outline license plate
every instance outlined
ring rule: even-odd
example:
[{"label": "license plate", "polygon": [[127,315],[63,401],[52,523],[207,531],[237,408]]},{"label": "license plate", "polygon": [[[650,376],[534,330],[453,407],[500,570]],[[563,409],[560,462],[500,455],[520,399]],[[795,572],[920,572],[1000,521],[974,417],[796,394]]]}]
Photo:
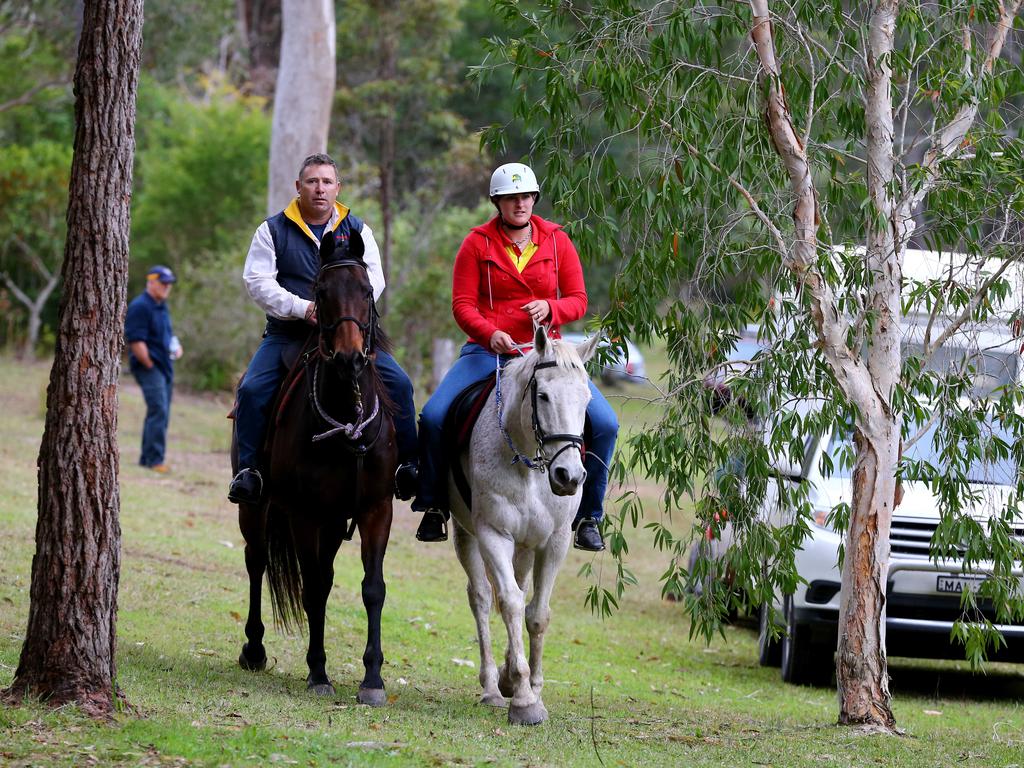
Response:
[{"label": "license plate", "polygon": [[946,575],[937,575],[936,591],[940,593],[959,594],[966,590],[976,593],[987,578],[982,576]]}]

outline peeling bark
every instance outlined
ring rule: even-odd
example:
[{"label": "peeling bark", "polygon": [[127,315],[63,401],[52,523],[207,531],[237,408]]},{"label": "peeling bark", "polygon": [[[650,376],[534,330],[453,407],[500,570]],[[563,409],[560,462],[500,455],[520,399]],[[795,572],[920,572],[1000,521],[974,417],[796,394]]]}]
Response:
[{"label": "peeling bark", "polygon": [[142,0],[86,0],[75,80],[76,130],[67,219],[68,231],[62,270],[64,289],[59,312],[56,349],[47,395],[47,417],[38,461],[39,481],[36,551],[33,559],[28,630],[8,700],[16,702],[28,695],[56,705],[75,701],[86,713],[101,716],[112,712],[116,677],[115,656],[117,599],[120,559],[117,423],[118,384],[128,272],[128,246],[137,84],[141,50]]},{"label": "peeling bark", "polygon": [[858,429],[854,432],[857,457],[853,475],[853,496],[842,578],[838,649],[836,660],[839,704],[840,708],[839,723],[846,725],[867,725],[889,730],[895,730],[888,680],[884,625],[885,586],[887,578],[889,554],[889,535],[895,490],[895,478],[889,467],[894,465],[897,456],[889,452],[899,436],[886,432],[870,437]]}]

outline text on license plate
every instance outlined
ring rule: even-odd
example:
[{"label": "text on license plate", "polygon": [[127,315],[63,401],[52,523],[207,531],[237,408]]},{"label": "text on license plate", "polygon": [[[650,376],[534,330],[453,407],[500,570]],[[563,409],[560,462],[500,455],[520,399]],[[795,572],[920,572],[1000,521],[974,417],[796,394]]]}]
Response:
[{"label": "text on license plate", "polygon": [[960,594],[965,590],[970,590],[976,594],[980,587],[984,582],[987,577],[981,576],[943,575],[937,575],[936,592],[943,593]]}]

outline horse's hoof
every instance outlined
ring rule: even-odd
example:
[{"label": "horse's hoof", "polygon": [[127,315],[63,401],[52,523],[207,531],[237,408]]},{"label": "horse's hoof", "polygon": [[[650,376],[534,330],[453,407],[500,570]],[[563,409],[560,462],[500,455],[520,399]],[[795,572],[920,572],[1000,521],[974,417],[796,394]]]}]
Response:
[{"label": "horse's hoof", "polygon": [[257,659],[250,658],[248,654],[249,650],[249,646],[246,642],[239,657],[238,662],[241,668],[248,671],[265,671],[267,664],[267,656],[261,648],[261,657]]},{"label": "horse's hoof", "polygon": [[307,683],[307,690],[317,696],[326,697],[335,696],[335,690],[333,685],[328,682],[326,683],[320,683],[316,684],[312,683]]},{"label": "horse's hoof", "polygon": [[489,693],[485,693],[480,697],[479,702],[482,705],[504,708],[507,704],[507,699],[498,692],[491,692]]},{"label": "horse's hoof", "polygon": [[386,690],[382,688],[377,689],[360,687],[357,694],[357,702],[372,707],[379,707],[384,706],[387,702]]},{"label": "horse's hoof", "polygon": [[538,699],[534,704],[523,706],[519,706],[512,704],[509,707],[508,720],[511,725],[538,725],[548,719],[548,713],[541,700]]}]

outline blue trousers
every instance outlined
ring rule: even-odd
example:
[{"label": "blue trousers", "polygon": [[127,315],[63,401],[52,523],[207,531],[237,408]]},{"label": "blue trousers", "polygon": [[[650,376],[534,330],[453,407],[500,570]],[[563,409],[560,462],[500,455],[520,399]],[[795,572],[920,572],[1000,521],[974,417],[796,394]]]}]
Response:
[{"label": "blue trousers", "polygon": [[[475,343],[469,342],[463,346],[459,357],[425,405],[420,415],[419,426],[419,492],[411,507],[418,511],[445,506],[448,467],[442,440],[443,424],[448,411],[454,401],[465,388],[495,373],[495,354]],[[587,408],[587,453],[584,463],[587,475],[576,519],[591,517],[599,521],[603,516],[603,503],[608,481],[608,467],[612,459],[618,430],[617,416],[600,391],[590,382],[592,398]],[[513,357],[503,355],[503,364]]]},{"label": "blue trousers", "polygon": [[[264,336],[245,373],[236,397],[235,428],[240,468],[257,468],[270,415],[269,411],[278,389],[288,371],[285,360],[294,359],[301,350],[305,340],[287,334],[269,333]],[[412,382],[391,354],[379,350],[376,354],[376,367],[397,411],[394,416],[399,463],[415,461],[417,453],[415,410]]]},{"label": "blue trousers", "polygon": [[165,457],[166,437],[172,396],[173,378],[155,367],[147,369],[138,364],[132,364],[131,370],[142,391],[146,405],[146,414],[143,427],[140,459],[138,464],[149,467],[164,463]]}]

